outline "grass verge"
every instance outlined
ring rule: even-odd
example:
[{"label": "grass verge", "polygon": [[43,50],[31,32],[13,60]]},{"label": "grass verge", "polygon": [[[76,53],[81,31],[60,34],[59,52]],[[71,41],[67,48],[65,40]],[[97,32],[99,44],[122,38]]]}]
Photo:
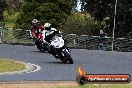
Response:
[{"label": "grass verge", "polygon": [[59,87],[61,86],[53,87],[54,88],[132,88],[132,85],[128,84],[86,84],[88,85],[78,86],[80,85],[76,86],[65,86]]},{"label": "grass verge", "polygon": [[0,83],[0,88],[132,88],[132,83],[128,84],[88,84],[81,86],[76,83],[76,81],[55,81],[57,82],[53,81],[55,82],[49,81],[51,82],[45,81],[41,81],[43,82],[37,81],[32,82],[30,81],[26,81],[28,82],[24,82],[14,83],[16,82],[10,83]]},{"label": "grass verge", "polygon": [[0,73],[9,72],[11,72],[23,70],[26,68],[25,64],[20,63],[15,61],[16,60],[9,60],[1,58],[0,59]]}]

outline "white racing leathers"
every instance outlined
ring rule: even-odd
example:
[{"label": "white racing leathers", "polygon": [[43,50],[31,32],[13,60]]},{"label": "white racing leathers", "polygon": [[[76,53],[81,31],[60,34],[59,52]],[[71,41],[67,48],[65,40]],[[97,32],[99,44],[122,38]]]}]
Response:
[{"label": "white racing leathers", "polygon": [[43,42],[46,43],[45,38],[47,36],[51,34],[55,31],[58,31],[54,28],[51,28],[51,30],[43,30],[42,34],[43,38]]}]

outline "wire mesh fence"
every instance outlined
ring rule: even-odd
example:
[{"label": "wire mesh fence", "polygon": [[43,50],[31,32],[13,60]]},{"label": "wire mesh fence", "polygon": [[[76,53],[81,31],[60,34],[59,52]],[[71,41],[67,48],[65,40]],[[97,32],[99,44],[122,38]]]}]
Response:
[{"label": "wire mesh fence", "polygon": [[[103,38],[103,45],[102,44],[102,39],[101,39],[97,36],[80,35],[72,34],[66,34],[65,36],[64,34],[64,38],[68,41],[67,42],[68,47],[73,48],[86,49],[93,50],[97,50],[101,49],[104,50],[111,51],[112,45],[112,39],[111,37],[107,37]],[[0,31],[0,41],[1,43],[12,44],[30,45],[34,45],[34,41],[30,38],[31,34],[31,31],[30,30],[26,30],[16,29],[17,30],[11,29],[3,29],[1,26]],[[129,52],[127,51],[131,52],[132,50],[132,39],[120,38],[116,38],[114,41],[114,50],[117,51],[124,51]]]},{"label": "wire mesh fence", "polygon": [[3,33],[2,42],[8,44],[15,44],[28,45],[34,45],[34,43],[30,38],[30,30],[25,30],[19,29],[13,30],[15,29],[3,29]]},{"label": "wire mesh fence", "polygon": [[[96,50],[100,49],[101,45],[99,44],[103,43],[99,41],[101,40],[98,36],[94,36],[82,35],[79,36],[75,34],[70,34],[66,35],[66,38],[68,42],[68,46],[74,48],[79,48],[83,49]],[[111,50],[111,42],[112,42],[111,38],[107,37],[103,38],[104,41],[103,44],[107,46],[105,46],[106,49],[104,50]]]}]

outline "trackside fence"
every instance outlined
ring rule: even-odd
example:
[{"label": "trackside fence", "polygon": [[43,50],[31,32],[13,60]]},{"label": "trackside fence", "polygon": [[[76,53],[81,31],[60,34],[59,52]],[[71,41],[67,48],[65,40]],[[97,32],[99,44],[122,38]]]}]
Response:
[{"label": "trackside fence", "polygon": [[[13,44],[29,45],[34,45],[34,41],[31,38],[31,34],[30,30],[26,30],[16,29],[17,30],[11,29],[5,29],[1,27],[0,28],[0,43]],[[64,35],[64,36],[67,41],[67,43],[68,47],[72,48],[85,49],[94,50],[98,50],[100,45],[100,38],[97,36],[80,35],[73,34],[68,34]],[[132,39],[122,38],[116,38],[114,41],[114,50],[116,51],[131,52],[132,50]],[[105,47],[107,51],[111,51],[112,45],[111,47],[112,43],[112,38],[110,37],[106,37],[104,38],[106,46]]]}]

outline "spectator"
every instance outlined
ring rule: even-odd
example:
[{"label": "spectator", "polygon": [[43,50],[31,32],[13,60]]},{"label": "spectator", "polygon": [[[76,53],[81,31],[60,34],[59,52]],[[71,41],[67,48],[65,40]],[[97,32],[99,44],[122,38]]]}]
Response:
[{"label": "spectator", "polygon": [[104,38],[108,35],[104,32],[104,27],[102,26],[100,26],[99,31],[99,49],[104,50],[106,50],[106,38]]},{"label": "spectator", "polygon": [[102,25],[99,29],[99,37],[101,37],[101,38],[106,36],[106,33],[104,31],[104,27]]}]

